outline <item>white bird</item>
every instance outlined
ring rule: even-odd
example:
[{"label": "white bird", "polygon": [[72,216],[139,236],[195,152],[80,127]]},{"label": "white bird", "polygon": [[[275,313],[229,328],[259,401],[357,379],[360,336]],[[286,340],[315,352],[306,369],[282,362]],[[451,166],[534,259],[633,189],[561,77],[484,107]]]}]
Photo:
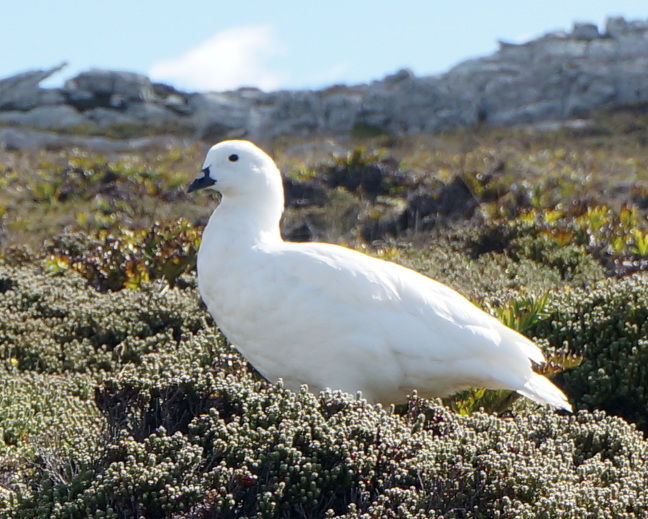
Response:
[{"label": "white bird", "polygon": [[204,188],[220,191],[222,199],[205,228],[197,260],[199,292],[220,329],[239,351],[269,381],[283,380],[284,386],[297,390],[305,383],[313,393],[327,388],[362,394],[369,402],[400,403],[415,389],[423,397],[442,397],[467,388],[511,389],[539,403],[572,410],[564,394],[545,377],[532,371],[532,362],[541,364],[546,360],[537,345],[483,311],[451,288],[405,267],[328,243],[294,243],[282,241],[279,222],[285,205],[281,175],[272,158],[248,141],[224,141],[210,148],[200,176],[189,186],[189,192]]}]

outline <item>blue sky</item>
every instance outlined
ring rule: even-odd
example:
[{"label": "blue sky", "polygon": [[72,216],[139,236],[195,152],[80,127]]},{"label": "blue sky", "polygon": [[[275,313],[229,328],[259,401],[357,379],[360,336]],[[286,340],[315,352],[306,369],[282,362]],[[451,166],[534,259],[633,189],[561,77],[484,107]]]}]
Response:
[{"label": "blue sky", "polygon": [[101,68],[139,72],[186,90],[222,90],[245,86],[256,86],[266,90],[285,88],[317,88],[337,83],[359,83],[381,78],[401,68],[411,68],[418,76],[439,73],[468,58],[486,55],[496,50],[498,40],[524,41],[552,30],[569,30],[574,21],[590,21],[603,27],[606,17],[620,15],[630,19],[648,19],[648,2],[644,0],[551,0],[520,2],[505,0],[444,2],[429,0],[401,0],[397,2],[360,0],[313,2],[306,0],[267,1],[177,0],[112,0],[108,2],[85,0],[21,0],[4,3],[0,20],[0,78],[26,70],[50,67],[65,61],[69,66],[46,84],[54,86],[83,70]]}]

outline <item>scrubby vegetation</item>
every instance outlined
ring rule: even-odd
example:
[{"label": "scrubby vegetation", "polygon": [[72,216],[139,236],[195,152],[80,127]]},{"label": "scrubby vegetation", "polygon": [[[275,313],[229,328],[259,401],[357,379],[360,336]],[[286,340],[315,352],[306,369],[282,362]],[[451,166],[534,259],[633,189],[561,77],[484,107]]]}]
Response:
[{"label": "scrubby vegetation", "polygon": [[364,132],[333,157],[317,143],[276,142],[269,148],[286,173],[287,210],[283,232],[292,239],[328,239],[410,266],[453,286],[514,328],[537,340],[551,361],[544,369],[565,390],[576,410],[572,416],[540,408],[507,392],[472,390],[441,401],[426,401],[412,395],[407,405],[389,409],[367,404],[359,395],[294,393],[263,381],[224,339],[201,306],[195,287],[194,259],[203,225],[216,202],[183,191],[200,167],[204,146],[103,157],[79,150],[0,154],[0,518],[208,518],[212,517],[403,518],[639,518],[648,516],[648,253],[648,162],[641,123],[626,112],[597,120],[589,130],[532,133],[521,130],[473,130],[450,135],[401,139]]}]

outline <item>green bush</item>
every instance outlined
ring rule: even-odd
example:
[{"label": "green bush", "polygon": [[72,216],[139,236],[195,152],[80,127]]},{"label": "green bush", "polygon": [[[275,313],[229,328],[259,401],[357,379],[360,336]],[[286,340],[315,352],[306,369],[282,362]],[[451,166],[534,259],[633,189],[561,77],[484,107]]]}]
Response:
[{"label": "green bush", "polygon": [[60,434],[67,436],[74,423],[77,432],[96,423],[99,415],[92,401],[94,393],[93,381],[88,377],[53,378],[35,373],[11,373],[3,370],[0,386],[0,453],[27,456],[34,454],[34,446],[27,439],[42,432],[46,432],[51,435]]},{"label": "green bush", "polygon": [[188,377],[120,378],[106,382],[97,395],[113,433],[98,467],[79,473],[73,481],[55,482],[45,470],[20,494],[13,512],[16,519],[38,517],[177,517],[190,518],[221,517],[316,517],[373,518],[394,517],[639,518],[648,507],[648,496],[645,492],[648,444],[632,426],[599,412],[562,417],[549,411],[507,420],[479,413],[466,417],[457,416],[438,404],[413,398],[402,416],[336,391],[316,397],[305,391],[298,394],[251,379],[250,375],[196,370]]},{"label": "green bush", "polygon": [[160,172],[142,163],[141,159],[132,157],[111,161],[106,158],[76,150],[75,154],[67,154],[64,164],[53,163],[48,160],[36,165],[29,174],[15,175],[14,182],[20,186],[33,202],[38,202],[46,206],[82,200],[90,200],[98,197],[114,208],[116,202],[125,201],[132,206],[145,195],[155,195],[164,198],[176,195],[179,184],[175,173]]},{"label": "green bush", "polygon": [[0,358],[6,367],[20,371],[33,371],[49,373],[115,371],[128,364],[140,365],[160,353],[177,348],[184,338],[204,328],[206,314],[200,310],[196,291],[172,288],[161,282],[143,284],[139,290],[125,290],[103,293],[87,286],[86,280],[74,272],[58,275],[40,272],[37,266],[15,267],[0,267],[0,353]]},{"label": "green bush", "polygon": [[603,409],[637,424],[640,429],[648,432],[648,275],[635,275],[626,278],[605,280],[585,289],[564,291],[549,299],[546,309],[547,316],[535,324],[529,332],[557,347],[582,356],[583,360],[579,366],[562,374],[563,386],[578,409]]},{"label": "green bush", "polygon": [[[94,391],[94,382],[89,376],[79,375],[63,377],[53,377],[37,373],[12,373],[0,369],[0,489],[25,489],[42,471],[46,471],[51,481],[63,484],[69,483],[81,472],[96,466],[105,433],[105,422],[93,401]],[[1,498],[13,495],[0,493],[0,514],[7,504]],[[78,459],[76,452],[85,452],[89,455],[84,459]]]},{"label": "green bush", "polygon": [[101,231],[93,235],[82,233],[69,233],[54,237],[46,245],[45,249],[48,256],[48,264],[53,271],[60,271],[70,268],[82,274],[91,285],[100,291],[136,288],[144,282],[159,279],[163,279],[174,286],[180,277],[194,268],[196,255],[200,241],[200,231],[184,219],[165,224],[155,223],[151,228],[136,231],[120,228],[111,232]]},{"label": "green bush", "polygon": [[[316,396],[304,391],[297,394],[262,381],[207,323],[207,316],[198,306],[195,291],[146,282],[137,290],[98,292],[72,269],[57,275],[33,265],[0,268],[3,401],[0,413],[0,487],[0,517],[19,518],[143,517],[196,519],[210,517],[328,517],[361,518],[404,517],[492,517],[639,518],[648,506],[645,492],[648,444],[632,425],[598,411],[561,416],[550,410],[520,406],[515,418],[501,418],[480,413],[460,416],[438,403],[413,398],[399,413],[335,391]],[[615,313],[621,305],[628,322],[645,322],[646,279],[634,278],[615,284],[604,284],[589,293],[590,306]],[[571,310],[585,295],[574,290],[546,302],[547,313],[563,323],[579,322]],[[530,322],[537,333],[550,321],[543,310],[541,318]],[[582,330],[564,324],[555,330],[569,329],[578,337]],[[578,380],[568,389],[575,405]],[[586,357],[592,344],[583,342]]]}]

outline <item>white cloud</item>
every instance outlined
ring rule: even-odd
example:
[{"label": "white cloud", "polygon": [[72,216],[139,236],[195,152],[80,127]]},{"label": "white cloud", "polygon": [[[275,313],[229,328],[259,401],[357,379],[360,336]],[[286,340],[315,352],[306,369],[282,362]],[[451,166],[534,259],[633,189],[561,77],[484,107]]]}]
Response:
[{"label": "white cloud", "polygon": [[154,63],[149,72],[150,77],[156,80],[169,82],[180,88],[204,91],[219,91],[233,89],[244,86],[253,86],[266,90],[278,89],[281,82],[281,76],[267,65],[267,60],[281,53],[283,49],[271,25],[249,25],[236,27],[219,32],[194,48],[177,57],[163,60]]}]

